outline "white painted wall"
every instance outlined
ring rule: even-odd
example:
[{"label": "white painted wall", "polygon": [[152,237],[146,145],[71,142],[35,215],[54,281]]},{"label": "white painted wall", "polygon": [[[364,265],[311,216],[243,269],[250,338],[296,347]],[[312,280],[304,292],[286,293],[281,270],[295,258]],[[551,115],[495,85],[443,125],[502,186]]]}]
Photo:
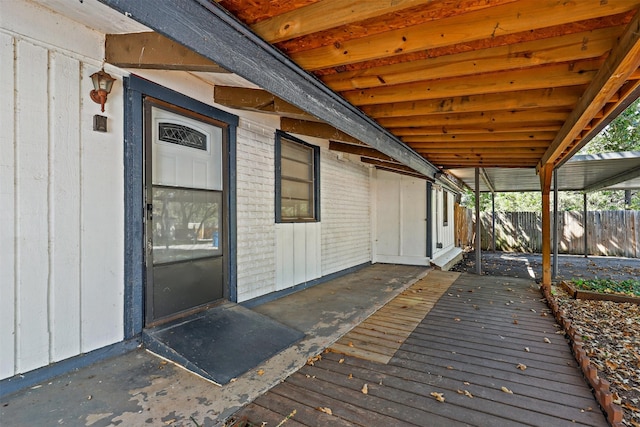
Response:
[{"label": "white painted wall", "polygon": [[[433,254],[432,258],[437,258],[455,247],[454,230],[454,210],[455,194],[448,192],[447,202],[448,206],[447,226],[444,225],[443,208],[443,193],[448,191],[435,184],[432,188],[432,217],[434,220],[431,225],[433,234],[432,245]],[[437,243],[442,243],[442,248],[437,248]]]},{"label": "white painted wall", "polygon": [[374,262],[395,263],[415,265],[429,265],[430,260],[426,255],[427,251],[426,246],[427,230],[426,217],[426,181],[398,174],[378,170],[374,173],[376,177],[375,186],[375,220],[374,253],[373,258]]},{"label": "white painted wall", "polygon": [[372,187],[368,168],[359,161],[359,157],[352,159],[349,155],[332,152],[324,147],[321,150],[321,207],[322,233],[322,275],[326,275],[371,261],[371,235]]},{"label": "white painted wall", "polygon": [[99,107],[88,96],[92,87],[89,75],[100,69],[104,36],[85,27],[26,2],[3,2],[0,17],[0,160],[0,272],[0,378],[8,377],[123,340],[123,218],[122,82],[116,82],[107,106],[109,133],[92,132],[92,115],[99,113]]}]

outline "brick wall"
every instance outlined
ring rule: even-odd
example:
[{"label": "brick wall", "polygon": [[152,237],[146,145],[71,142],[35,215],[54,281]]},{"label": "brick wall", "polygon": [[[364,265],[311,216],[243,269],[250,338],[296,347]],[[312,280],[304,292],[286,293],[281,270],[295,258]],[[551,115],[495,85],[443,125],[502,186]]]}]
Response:
[{"label": "brick wall", "polygon": [[266,294],[275,290],[275,253],[274,184],[274,139],[275,129],[240,118],[238,130],[237,145],[237,277],[238,302]]},{"label": "brick wall", "polygon": [[[237,248],[238,280],[237,285],[239,302],[267,294],[276,290],[276,242],[274,190],[274,128],[241,118],[238,129],[237,148]],[[357,161],[338,160],[337,154],[321,147],[321,239],[322,275],[330,274],[371,260],[371,231],[369,170]]]},{"label": "brick wall", "polygon": [[371,197],[369,169],[358,161],[354,162],[343,160],[338,160],[337,153],[322,149],[321,154],[321,209],[322,231],[322,274],[327,275],[371,260]]}]

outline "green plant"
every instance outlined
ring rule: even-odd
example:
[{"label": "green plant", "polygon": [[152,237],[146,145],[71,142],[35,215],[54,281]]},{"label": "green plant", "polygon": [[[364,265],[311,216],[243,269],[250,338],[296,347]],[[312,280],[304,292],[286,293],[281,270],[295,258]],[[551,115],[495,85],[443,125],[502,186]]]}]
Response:
[{"label": "green plant", "polygon": [[578,290],[579,289],[608,294],[622,294],[632,296],[640,297],[640,280],[629,279],[627,280],[618,281],[611,279],[588,279],[574,278],[572,281]]}]

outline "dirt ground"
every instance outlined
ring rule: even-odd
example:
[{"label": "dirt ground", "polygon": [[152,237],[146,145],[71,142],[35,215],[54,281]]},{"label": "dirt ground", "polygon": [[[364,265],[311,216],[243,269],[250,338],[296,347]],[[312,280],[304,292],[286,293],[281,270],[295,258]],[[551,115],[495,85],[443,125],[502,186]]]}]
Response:
[{"label": "dirt ground", "polygon": [[[558,255],[558,273],[554,281],[576,278],[607,278],[619,280],[640,278],[640,259],[593,256],[587,257],[575,255]],[[499,252],[487,252],[482,252],[482,274],[487,275],[503,276],[523,278],[529,278],[540,281],[542,273],[542,258],[541,254]],[[475,252],[466,252],[463,259],[450,270],[454,271],[475,273]]]}]

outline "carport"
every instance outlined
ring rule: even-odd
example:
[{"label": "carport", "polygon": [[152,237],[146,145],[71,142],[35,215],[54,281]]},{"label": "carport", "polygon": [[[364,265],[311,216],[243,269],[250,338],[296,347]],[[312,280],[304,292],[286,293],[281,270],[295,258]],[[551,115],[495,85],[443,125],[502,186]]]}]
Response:
[{"label": "carport", "polygon": [[[558,223],[558,205],[557,192],[562,191],[576,191],[583,192],[583,218],[587,218],[588,193],[600,190],[634,190],[640,188],[640,152],[616,152],[610,153],[579,155],[573,157],[555,170],[551,188],[554,193],[554,224]],[[495,194],[505,192],[536,192],[541,190],[540,182],[532,169],[518,168],[513,169],[503,168],[482,168],[477,170],[469,169],[455,169],[450,172],[458,177],[470,188],[476,189],[476,201],[479,193],[491,193],[493,207]],[[553,229],[553,278],[558,274],[558,244],[557,227]],[[481,248],[476,244],[476,273],[481,274]],[[588,235],[584,233],[584,256],[587,257]],[[480,222],[477,221],[476,235],[480,236]],[[494,219],[492,234],[495,240],[495,221]],[[479,212],[476,208],[476,218],[479,218]],[[495,210],[491,214],[495,218]]]}]

